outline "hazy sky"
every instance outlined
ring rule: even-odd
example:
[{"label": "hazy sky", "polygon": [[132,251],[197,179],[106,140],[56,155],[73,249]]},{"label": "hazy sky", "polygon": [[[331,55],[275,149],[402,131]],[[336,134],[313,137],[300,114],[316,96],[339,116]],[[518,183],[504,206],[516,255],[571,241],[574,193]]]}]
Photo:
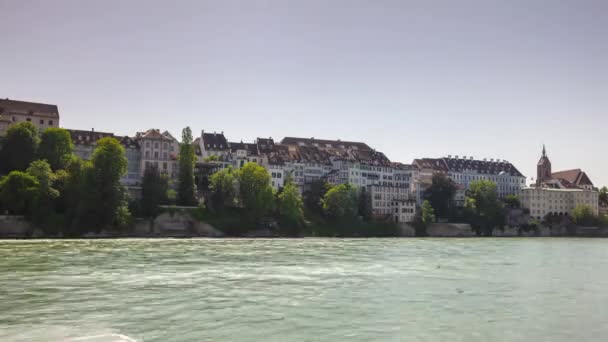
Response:
[{"label": "hazy sky", "polygon": [[150,128],[167,129],[179,138],[181,128],[188,125],[195,131],[224,131],[230,141],[251,141],[259,137],[297,136],[362,141],[383,152],[393,161],[411,162],[415,158],[454,155],[507,159],[515,164],[526,176],[533,177],[543,142],[556,170],[580,167],[586,170],[596,185],[608,184],[608,1],[493,1],[489,0],[469,1],[308,0],[260,1],[126,1],[0,0],[0,97],[59,104],[62,127],[130,134]]}]

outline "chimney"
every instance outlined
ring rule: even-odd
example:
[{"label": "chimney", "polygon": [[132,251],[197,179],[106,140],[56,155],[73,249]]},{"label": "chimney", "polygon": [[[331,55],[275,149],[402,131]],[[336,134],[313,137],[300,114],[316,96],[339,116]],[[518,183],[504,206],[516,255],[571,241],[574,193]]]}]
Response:
[{"label": "chimney", "polygon": [[204,130],[201,130],[201,138],[204,134]]},{"label": "chimney", "polygon": [[224,131],[221,131],[221,135],[225,134],[224,133]]}]

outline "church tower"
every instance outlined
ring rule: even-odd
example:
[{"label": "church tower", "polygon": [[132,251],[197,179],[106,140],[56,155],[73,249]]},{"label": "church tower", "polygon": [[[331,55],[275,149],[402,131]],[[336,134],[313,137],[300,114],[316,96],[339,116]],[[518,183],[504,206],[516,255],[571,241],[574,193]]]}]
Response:
[{"label": "church tower", "polygon": [[536,186],[541,187],[544,182],[552,179],[551,162],[547,156],[545,146],[543,145],[542,155],[537,165],[537,173]]}]

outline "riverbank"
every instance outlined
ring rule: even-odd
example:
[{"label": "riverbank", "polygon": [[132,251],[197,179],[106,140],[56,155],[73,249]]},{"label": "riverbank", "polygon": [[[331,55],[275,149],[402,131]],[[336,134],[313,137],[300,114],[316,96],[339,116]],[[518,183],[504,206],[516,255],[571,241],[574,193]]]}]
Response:
[{"label": "riverbank", "polygon": [[[108,238],[185,238],[208,237],[214,238],[231,237],[256,238],[315,237],[336,237],[340,238],[355,237],[452,237],[457,238],[478,237],[468,224],[446,223],[437,223],[429,225],[425,231],[417,230],[412,225],[404,224],[393,224],[381,222],[369,223],[358,223],[359,227],[350,231],[359,232],[355,235],[347,235],[347,224],[330,226],[326,223],[305,227],[296,236],[283,234],[276,230],[270,228],[260,229],[252,229],[241,235],[230,234],[230,228],[223,227],[216,221],[206,222],[193,218],[190,214],[177,212],[178,213],[164,213],[152,220],[139,219],[134,222],[131,228],[125,231],[109,230],[101,230],[97,232],[89,232],[80,237],[85,239]],[[509,227],[494,230],[493,237],[608,237],[608,228],[573,226],[568,227],[564,226],[548,227],[541,226],[536,229],[528,230],[517,227]],[[7,239],[36,239],[65,238],[59,234],[48,234],[40,229],[35,227],[22,216],[0,216],[0,238]],[[344,232],[340,234],[328,235],[331,231]],[[373,228],[378,230],[374,235]]]}]

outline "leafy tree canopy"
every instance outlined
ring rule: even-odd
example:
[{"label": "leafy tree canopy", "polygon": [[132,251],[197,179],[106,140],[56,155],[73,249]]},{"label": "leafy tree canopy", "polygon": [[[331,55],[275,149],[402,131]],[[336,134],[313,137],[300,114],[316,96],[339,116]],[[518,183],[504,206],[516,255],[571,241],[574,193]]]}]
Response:
[{"label": "leafy tree canopy", "polygon": [[438,217],[447,218],[450,216],[450,212],[451,202],[456,192],[457,188],[456,183],[445,175],[441,173],[435,173],[432,178],[432,185],[426,189],[424,196],[430,203]]},{"label": "leafy tree canopy", "polygon": [[60,128],[47,128],[42,134],[40,145],[38,151],[38,155],[40,159],[47,160],[53,170],[64,169],[70,161],[72,154],[73,146],[70,134],[67,130]]},{"label": "leafy tree canopy", "polygon": [[7,173],[11,171],[24,171],[35,158],[39,144],[39,140],[37,128],[30,122],[20,122],[9,127],[6,132],[6,135],[3,139],[2,149],[0,151],[0,173]]},{"label": "leafy tree canopy", "polygon": [[322,200],[322,205],[325,215],[331,219],[342,220],[351,220],[357,218],[358,208],[358,192],[357,188],[349,184],[340,184],[342,185],[335,186],[328,190]]}]

